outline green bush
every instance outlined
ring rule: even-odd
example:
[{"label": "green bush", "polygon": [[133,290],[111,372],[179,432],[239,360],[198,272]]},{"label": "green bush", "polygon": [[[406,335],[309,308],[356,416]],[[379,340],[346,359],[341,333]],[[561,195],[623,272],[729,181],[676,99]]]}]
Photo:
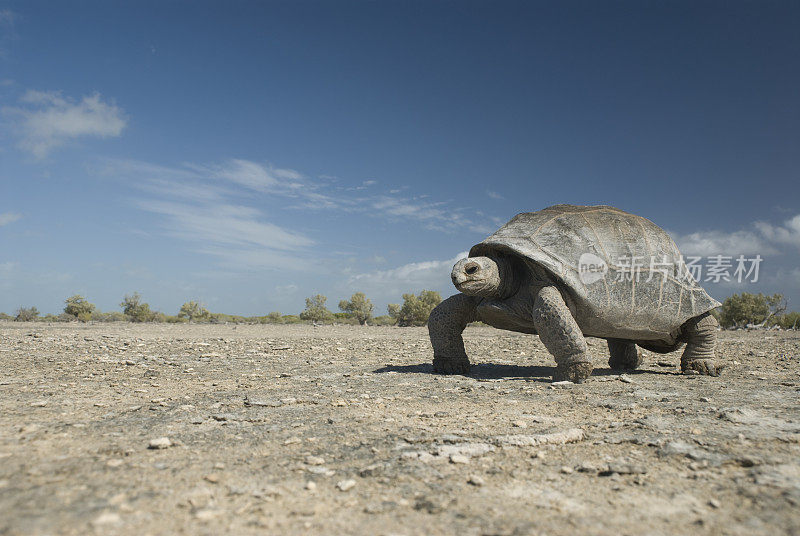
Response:
[{"label": "green bush", "polygon": [[272,311],[274,312],[270,312],[267,316],[266,319],[268,323],[283,323],[283,318],[280,312],[276,311]]},{"label": "green bush", "polygon": [[397,319],[389,315],[383,315],[372,318],[373,325],[380,326],[389,326],[396,325]]},{"label": "green bush", "polygon": [[5,313],[0,312],[0,320],[14,320],[14,317]]},{"label": "green bush", "polygon": [[123,300],[120,305],[122,307],[124,315],[132,322],[151,322],[154,318],[154,314],[150,309],[149,304],[141,302],[141,296],[137,291],[131,295],[125,295]]},{"label": "green bush", "polygon": [[40,313],[34,305],[30,307],[21,307],[17,309],[16,314],[14,320],[20,322],[28,322],[36,320]]},{"label": "green bush", "polygon": [[391,303],[388,307],[389,315],[396,318],[398,326],[421,326],[426,324],[431,312],[442,300],[440,295],[437,291],[422,290],[417,297],[413,293],[403,294],[404,303],[401,307]]},{"label": "green bush", "polygon": [[186,318],[190,321],[195,322],[201,322],[206,321],[210,318],[211,314],[202,304],[196,301],[189,301],[182,305],[177,316],[180,318]]},{"label": "green bush", "polygon": [[282,323],[287,324],[297,324],[302,323],[305,321],[299,317],[301,316],[295,315],[283,315],[281,319]]},{"label": "green bush", "polygon": [[95,305],[89,302],[82,296],[76,294],[66,299],[65,302],[64,313],[84,322],[86,322],[91,319],[91,315],[96,309]]},{"label": "green bush", "polygon": [[800,312],[791,312],[779,316],[774,318],[775,321],[774,324],[779,326],[783,329],[800,329]]},{"label": "green bush", "polygon": [[325,306],[327,300],[326,296],[319,294],[305,299],[306,303],[306,308],[300,315],[300,319],[315,322],[320,322],[329,321],[334,318],[332,313]]},{"label": "green bush", "polygon": [[781,293],[770,296],[760,294],[745,293],[735,294],[725,299],[719,310],[718,321],[723,328],[743,327],[749,324],[762,324],[773,317],[785,311],[786,304]]},{"label": "green bush", "polygon": [[118,311],[108,312],[103,312],[95,311],[92,315],[92,320],[99,322],[121,322],[129,320],[124,313]]},{"label": "green bush", "polygon": [[352,295],[351,300],[341,300],[339,303],[339,309],[357,320],[360,325],[367,325],[368,321],[372,318],[373,306],[372,302],[367,298],[363,292],[357,292]]}]

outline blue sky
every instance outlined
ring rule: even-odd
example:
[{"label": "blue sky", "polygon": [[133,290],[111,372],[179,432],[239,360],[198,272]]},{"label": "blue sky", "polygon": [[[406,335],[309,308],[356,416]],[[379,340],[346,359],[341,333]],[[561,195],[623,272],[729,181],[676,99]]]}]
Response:
[{"label": "blue sky", "polygon": [[559,203],[610,204],[647,217],[671,232],[686,255],[762,255],[758,282],[702,283],[718,299],[738,291],[782,292],[800,309],[800,6],[795,2],[143,2],[0,2],[0,312],[35,304],[41,311],[58,312],[67,296],[80,292],[104,310],[116,310],[123,295],[138,290],[154,308],[173,314],[188,299],[202,300],[214,311],[244,314],[299,313],[307,295],[325,293],[332,308],[355,291],[365,291],[381,313],[403,293],[429,288],[453,294],[448,271],[458,256],[515,214]]}]

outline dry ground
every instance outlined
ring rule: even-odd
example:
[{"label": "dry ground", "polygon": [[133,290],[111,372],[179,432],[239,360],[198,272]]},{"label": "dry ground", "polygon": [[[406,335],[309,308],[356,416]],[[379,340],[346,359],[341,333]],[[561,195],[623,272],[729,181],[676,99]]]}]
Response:
[{"label": "dry ground", "polygon": [[663,356],[648,353],[641,370],[620,376],[607,369],[605,341],[591,340],[597,369],[588,383],[555,387],[550,381],[553,362],[536,337],[471,326],[464,335],[475,366],[470,377],[433,375],[425,328],[190,325],[44,325],[0,322],[0,534],[507,534],[693,534],[768,535],[800,533],[800,335],[789,332],[721,332],[721,356],[730,366],[719,379],[678,374],[679,353]]}]

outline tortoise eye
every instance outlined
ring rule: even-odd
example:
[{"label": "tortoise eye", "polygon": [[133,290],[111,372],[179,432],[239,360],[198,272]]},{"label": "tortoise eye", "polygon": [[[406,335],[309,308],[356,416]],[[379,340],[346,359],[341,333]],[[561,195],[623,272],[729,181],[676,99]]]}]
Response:
[{"label": "tortoise eye", "polygon": [[478,271],[478,267],[477,263],[470,263],[465,266],[465,273],[469,275],[471,275]]}]

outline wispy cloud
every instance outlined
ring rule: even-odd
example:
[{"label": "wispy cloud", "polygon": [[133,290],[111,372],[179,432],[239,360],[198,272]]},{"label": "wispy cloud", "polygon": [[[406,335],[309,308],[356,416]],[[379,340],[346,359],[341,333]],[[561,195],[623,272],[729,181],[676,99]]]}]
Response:
[{"label": "wispy cloud", "polygon": [[30,90],[20,99],[19,106],[2,108],[3,113],[10,118],[20,140],[18,146],[40,158],[44,157],[55,148],[61,146],[74,139],[90,137],[106,138],[119,136],[128,122],[123,110],[112,103],[104,101],[99,93],[85,96],[79,101],[62,96],[60,92],[47,92]]},{"label": "wispy cloud", "polygon": [[503,200],[504,198],[502,195],[494,191],[488,190],[487,189],[486,194],[489,198],[497,200]]},{"label": "wispy cloud", "polygon": [[719,255],[757,254],[763,255],[780,253],[785,250],[785,246],[792,246],[800,249],[800,215],[797,215],[780,225],[776,225],[760,221],[752,223],[750,229],[744,229],[730,232],[717,230],[701,231],[683,235],[671,233],[683,254],[704,256]]},{"label": "wispy cloud", "polygon": [[464,251],[449,259],[416,262],[385,270],[380,270],[353,275],[347,281],[348,288],[357,291],[363,291],[376,296],[397,299],[397,296],[405,292],[417,292],[422,289],[443,290],[450,287],[450,273],[454,264],[461,259],[467,257],[468,253]]},{"label": "wispy cloud", "polygon": [[18,213],[6,212],[8,213],[0,213],[0,227],[4,226],[17,221],[22,218],[22,215]]}]

